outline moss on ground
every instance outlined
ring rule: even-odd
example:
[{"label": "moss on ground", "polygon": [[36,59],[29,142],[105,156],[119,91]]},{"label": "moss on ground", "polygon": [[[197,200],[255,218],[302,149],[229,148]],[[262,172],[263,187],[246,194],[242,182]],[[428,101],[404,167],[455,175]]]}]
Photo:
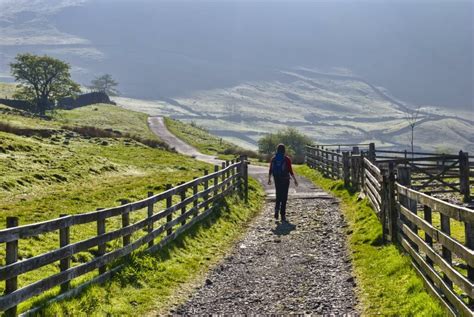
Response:
[{"label": "moss on ground", "polygon": [[409,257],[393,244],[381,245],[382,228],[375,214],[371,208],[367,200],[357,201],[357,194],[351,193],[343,187],[343,181],[334,181],[323,177],[320,173],[305,166],[294,167],[297,173],[310,179],[317,185],[341,199],[341,207],[350,227],[349,248],[352,255],[354,271],[357,279],[358,291],[358,296],[361,302],[361,311],[363,315],[402,316],[442,316],[446,314],[439,302],[428,294],[424,288],[423,283],[412,267]]}]

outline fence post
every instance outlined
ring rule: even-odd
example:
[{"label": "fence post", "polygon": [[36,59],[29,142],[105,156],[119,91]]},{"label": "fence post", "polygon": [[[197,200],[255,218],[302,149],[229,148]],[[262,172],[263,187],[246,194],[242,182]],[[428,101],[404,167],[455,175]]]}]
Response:
[{"label": "fence post", "polygon": [[[207,194],[205,194],[203,198],[205,203],[204,204],[204,210],[206,210],[208,206],[207,202],[209,198],[209,195]],[[204,182],[204,190],[207,190],[209,187],[209,181],[206,179]],[[204,176],[207,176],[209,173],[207,169],[205,169],[204,172]]]},{"label": "fence post", "polygon": [[[197,209],[198,205],[198,200],[199,199],[195,198],[193,204],[193,208],[195,208],[196,209],[192,216],[196,217],[199,213],[199,210]],[[193,186],[193,196],[197,195],[198,191],[198,185],[196,184],[194,185]],[[198,179],[196,178],[198,177],[194,177],[194,180]]]},{"label": "fence post", "polygon": [[359,168],[359,179],[361,191],[364,190],[365,186],[365,171],[364,173],[365,165],[364,159],[365,155],[363,151],[360,155]]},{"label": "fence post", "polygon": [[[153,216],[154,210],[154,204],[151,202],[149,202],[147,208],[147,215],[148,219],[151,219]],[[148,225],[148,233],[151,233],[153,230],[154,226],[153,222],[150,222]],[[148,247],[152,247],[154,244],[154,239],[151,239],[148,244]],[[153,196],[153,192],[149,191],[147,194],[148,198],[152,197]]]},{"label": "fence post", "polygon": [[[12,264],[18,261],[18,240],[14,240],[6,243],[6,265]],[[16,276],[6,280],[5,285],[5,295],[13,292],[17,290],[18,286],[18,277]],[[6,217],[6,227],[9,228],[17,227],[19,223],[18,221],[18,217]],[[5,311],[5,316],[17,316],[17,306],[13,306]]]},{"label": "fence post", "polygon": [[[187,188],[186,187],[182,189],[180,193],[180,199],[182,203],[186,198],[186,192]],[[181,209],[181,215],[184,215],[186,212],[186,206],[183,206]],[[183,227],[186,223],[186,219],[183,219],[181,223],[181,224]],[[182,185],[186,182],[181,182],[180,185]]]},{"label": "fence post", "polygon": [[[70,227],[68,226],[59,230],[59,234],[60,248],[64,247],[70,244]],[[70,267],[70,257],[67,257],[60,260],[60,265],[59,265],[61,273],[62,272],[68,270]],[[62,292],[63,292],[67,291],[70,287],[70,281],[68,281],[60,285],[61,291]],[[60,217],[65,217],[69,215],[63,214],[61,214]]]},{"label": "fence post", "polygon": [[[449,236],[451,235],[450,222],[450,218],[444,214],[440,213],[440,217],[441,231],[447,235]],[[442,256],[451,266],[452,262],[452,254],[450,250],[443,246],[442,247]],[[453,284],[451,280],[448,278],[446,274],[443,274],[443,279],[450,288],[451,289],[453,288]]]},{"label": "fence post", "polygon": [[[231,182],[232,191],[235,191],[235,182],[236,184],[235,180],[234,175],[235,177],[235,167],[232,167],[230,172],[231,172],[232,181]],[[231,161],[231,165],[234,165],[235,164],[235,160],[233,158]]]},{"label": "fence post", "polygon": [[330,177],[331,174],[330,173],[329,155],[329,149],[326,148],[324,153],[325,159],[325,166],[324,164],[325,175],[326,177]]},{"label": "fence post", "polygon": [[[218,182],[218,176],[214,176],[214,182],[213,180],[214,186],[214,190],[213,194],[215,197],[218,193],[218,189],[217,188],[219,180]],[[218,165],[214,165],[214,173],[217,173],[219,171],[219,167]]]},{"label": "fence post", "polygon": [[336,159],[336,163],[337,179],[341,179],[342,177],[342,167],[340,166],[341,162],[340,149],[339,147],[337,150],[336,148],[336,154],[337,152]]},{"label": "fence post", "polygon": [[[400,166],[397,168],[398,182],[402,185],[407,187],[411,187],[411,172],[410,167],[404,166]],[[403,197],[403,199],[400,199],[400,203],[417,216],[417,205],[415,201],[407,197]],[[418,229],[416,225],[410,222],[402,216],[402,220],[408,224],[408,225],[415,234],[418,234]],[[419,248],[417,245],[413,243],[413,247],[417,252]]]},{"label": "fence post", "polygon": [[314,167],[315,169],[320,171],[320,156],[319,145],[316,145],[314,160]]},{"label": "fence post", "polygon": [[[99,216],[97,220],[97,236],[99,236],[106,233],[106,222],[105,218],[100,215]],[[97,257],[99,257],[105,254],[106,252],[106,245],[104,242],[103,244],[99,244],[98,247]],[[98,267],[99,275],[106,273],[106,265],[105,265]],[[103,208],[98,208],[97,211],[103,210]]]},{"label": "fence post", "polygon": [[[122,214],[122,228],[128,227],[130,224],[130,216],[128,206]],[[130,244],[130,239],[131,235],[129,233],[128,235],[124,235],[122,239],[123,241],[123,245],[124,247]],[[129,203],[129,201],[127,200],[122,200],[120,204],[125,205]]]},{"label": "fence post", "polygon": [[[390,209],[390,200],[389,195],[390,197],[388,182],[389,184],[389,176],[387,172],[387,170],[382,170],[382,180],[380,198],[381,196],[381,201],[380,210],[381,214],[380,216],[382,224],[382,243],[385,244],[386,242],[386,238],[388,218],[390,214],[389,207]],[[363,177],[365,177],[365,172],[364,175]]]},{"label": "fence post", "polygon": [[350,183],[350,170],[349,153],[348,151],[344,151],[342,154],[343,168],[343,173],[344,185],[345,187],[349,187]]},{"label": "fence post", "polygon": [[[221,179],[222,182],[224,182],[226,178],[226,172],[222,172]],[[226,162],[222,162],[221,165],[221,170],[224,170],[226,167]],[[220,192],[224,192],[226,188],[227,187],[223,185],[222,187],[222,191]]]},{"label": "fence post", "polygon": [[360,154],[359,147],[355,146],[354,146],[352,150],[351,159],[351,179],[352,185],[354,189],[359,190],[360,189],[359,184],[360,186],[359,179],[359,174],[358,176],[359,170],[359,162]]},{"label": "fence post", "polygon": [[244,197],[245,203],[248,203],[248,188],[249,190],[248,181],[248,159],[246,155],[244,157]]},{"label": "fence post", "polygon": [[332,163],[332,172],[333,178],[338,179],[337,166],[337,156],[335,151],[332,151],[331,155]]},{"label": "fence post", "polygon": [[372,162],[375,162],[376,158],[375,148],[375,144],[374,143],[370,143],[369,146],[368,154],[367,158]]},{"label": "fence post", "polygon": [[[172,205],[172,195],[169,195],[166,199],[166,209],[170,208]],[[166,218],[167,223],[171,222],[173,219],[173,213],[169,213]],[[168,236],[172,234],[173,230],[170,226],[167,230],[167,234]],[[172,185],[170,184],[166,184],[166,190],[170,190],[172,187]]]},{"label": "fence post", "polygon": [[[228,180],[230,176],[230,169],[226,169],[228,170],[225,172],[225,179]],[[230,188],[231,184],[229,181],[225,187],[227,191]],[[227,168],[231,165],[230,164],[229,160],[228,160],[225,161],[226,167]]]},{"label": "fence post", "polygon": [[398,210],[396,205],[395,190],[396,190],[395,185],[395,180],[394,165],[392,161],[389,164],[388,176],[389,174],[388,181],[387,196],[388,200],[387,204],[389,233],[391,238],[392,243],[398,243]]},{"label": "fence post", "polygon": [[470,202],[471,199],[470,194],[470,183],[469,176],[470,172],[469,163],[469,157],[467,152],[460,151],[459,154],[459,160],[460,182],[460,188],[461,192],[464,196],[464,202]]},{"label": "fence post", "polygon": [[[432,222],[432,209],[428,206],[424,205],[423,208],[424,221],[428,222],[431,226]],[[425,241],[431,248],[433,245],[433,240],[430,234],[426,232],[425,233]],[[433,267],[433,262],[427,255],[425,258],[427,263],[432,267]],[[428,195],[430,194],[428,193],[427,193]]]},{"label": "fence post", "polygon": [[[466,222],[465,225],[465,231],[466,245],[469,249],[473,250],[474,248],[474,225]],[[472,283],[474,283],[474,267],[472,267],[468,265],[467,268],[467,274],[468,280]],[[469,303],[470,305],[474,304],[474,300],[473,298],[469,298]]]}]

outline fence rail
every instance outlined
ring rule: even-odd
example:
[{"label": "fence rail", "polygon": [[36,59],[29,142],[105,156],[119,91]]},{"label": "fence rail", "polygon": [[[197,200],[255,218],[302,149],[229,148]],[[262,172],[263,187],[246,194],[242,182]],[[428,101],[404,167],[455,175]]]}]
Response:
[{"label": "fence rail", "polygon": [[[141,248],[151,252],[163,247],[197,222],[204,218],[215,210],[216,203],[224,197],[237,191],[247,200],[248,194],[248,174],[246,157],[241,157],[237,160],[223,163],[221,171],[217,165],[211,175],[205,170],[205,175],[174,187],[168,185],[165,191],[158,194],[148,193],[148,198],[135,202],[125,202],[120,206],[74,215],[63,215],[59,218],[42,222],[19,226],[17,217],[7,217],[7,228],[0,230],[0,243],[4,243],[6,248],[6,264],[0,267],[0,280],[5,280],[5,292],[0,298],[0,309],[8,316],[17,315],[17,305],[56,286],[61,285],[61,294],[58,298],[76,294],[81,287],[72,290],[70,281],[97,269],[99,276],[93,279],[101,283],[119,269],[111,266],[118,260]],[[56,249],[19,261],[18,256],[18,241],[55,233],[59,236],[60,246]],[[59,261],[59,272],[26,285],[18,286],[18,277],[22,274],[34,271]],[[96,226],[97,235],[75,242],[70,242],[70,232],[76,225]],[[96,249],[94,258],[86,262],[71,267],[71,258],[78,253],[92,248]],[[118,218],[121,227],[107,231],[107,220]],[[146,215],[131,224],[130,215],[146,208]],[[109,243],[121,239],[121,246],[111,250]],[[159,202],[166,204],[162,210],[155,212],[155,207]],[[132,233],[136,239],[132,242]],[[192,190],[192,196],[187,194]]]},{"label": "fence rail", "polygon": [[[466,316],[474,316],[474,210],[463,206],[453,204],[432,196],[422,190],[430,189],[433,178],[452,191],[463,194],[465,201],[470,201],[470,169],[472,169],[468,154],[461,152],[457,155],[443,155],[424,153],[416,153],[410,158],[411,153],[392,151],[375,151],[375,145],[370,145],[367,152],[355,150],[342,152],[343,162],[342,178],[346,186],[350,186],[364,192],[382,224],[384,242],[388,240],[394,243],[399,243],[411,257],[413,265],[424,281],[427,289],[442,302],[453,315]],[[319,170],[323,174],[331,177],[331,173],[327,170],[331,163],[320,164],[316,163],[326,159],[327,153],[317,150],[319,146],[307,148],[306,159],[309,166]],[[453,185],[452,178],[458,178],[460,182]],[[442,177],[451,178],[451,183]],[[326,157],[314,157],[319,154]],[[389,158],[389,154],[397,155]],[[397,157],[401,152],[403,157]]]}]

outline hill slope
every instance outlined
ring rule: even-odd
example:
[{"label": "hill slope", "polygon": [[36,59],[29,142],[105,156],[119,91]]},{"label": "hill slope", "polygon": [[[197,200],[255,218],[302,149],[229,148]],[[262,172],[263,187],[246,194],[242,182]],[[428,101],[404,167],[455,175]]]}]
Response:
[{"label": "hill slope", "polygon": [[[115,99],[120,106],[157,115],[165,115],[204,126],[213,133],[237,144],[255,149],[257,140],[264,134],[288,126],[296,127],[306,134],[322,143],[354,143],[374,141],[384,147],[407,148],[409,143],[407,115],[414,106],[399,101],[382,88],[374,86],[359,77],[342,74],[325,74],[306,69],[277,72],[273,81],[246,82],[233,87],[195,92],[183,97],[158,101],[144,101],[120,98]],[[419,122],[415,130],[415,145],[419,148],[434,151],[457,151],[461,149],[474,152],[474,143],[471,137],[474,133],[473,112],[448,112],[427,106],[420,109]]]}]

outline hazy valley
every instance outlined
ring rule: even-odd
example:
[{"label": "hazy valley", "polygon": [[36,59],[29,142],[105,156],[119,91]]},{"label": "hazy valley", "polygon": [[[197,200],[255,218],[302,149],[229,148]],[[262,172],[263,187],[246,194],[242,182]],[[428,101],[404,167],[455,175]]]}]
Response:
[{"label": "hazy valley", "polygon": [[[215,134],[245,147],[256,148],[257,142],[262,135],[288,126],[295,127],[320,143],[357,143],[376,142],[379,147],[408,149],[411,132],[407,118],[416,106],[408,105],[392,96],[382,88],[374,86],[360,78],[344,74],[325,74],[302,68],[289,71],[275,72],[275,79],[271,81],[259,81],[243,83],[230,88],[199,91],[180,98],[157,101],[149,101],[126,98],[116,98],[117,103],[124,108],[142,111],[152,115],[169,116],[189,122],[193,122],[208,129]],[[415,148],[441,152],[466,151],[474,152],[474,119],[471,112],[451,111],[428,106],[419,108],[418,122],[415,128]]]}]

